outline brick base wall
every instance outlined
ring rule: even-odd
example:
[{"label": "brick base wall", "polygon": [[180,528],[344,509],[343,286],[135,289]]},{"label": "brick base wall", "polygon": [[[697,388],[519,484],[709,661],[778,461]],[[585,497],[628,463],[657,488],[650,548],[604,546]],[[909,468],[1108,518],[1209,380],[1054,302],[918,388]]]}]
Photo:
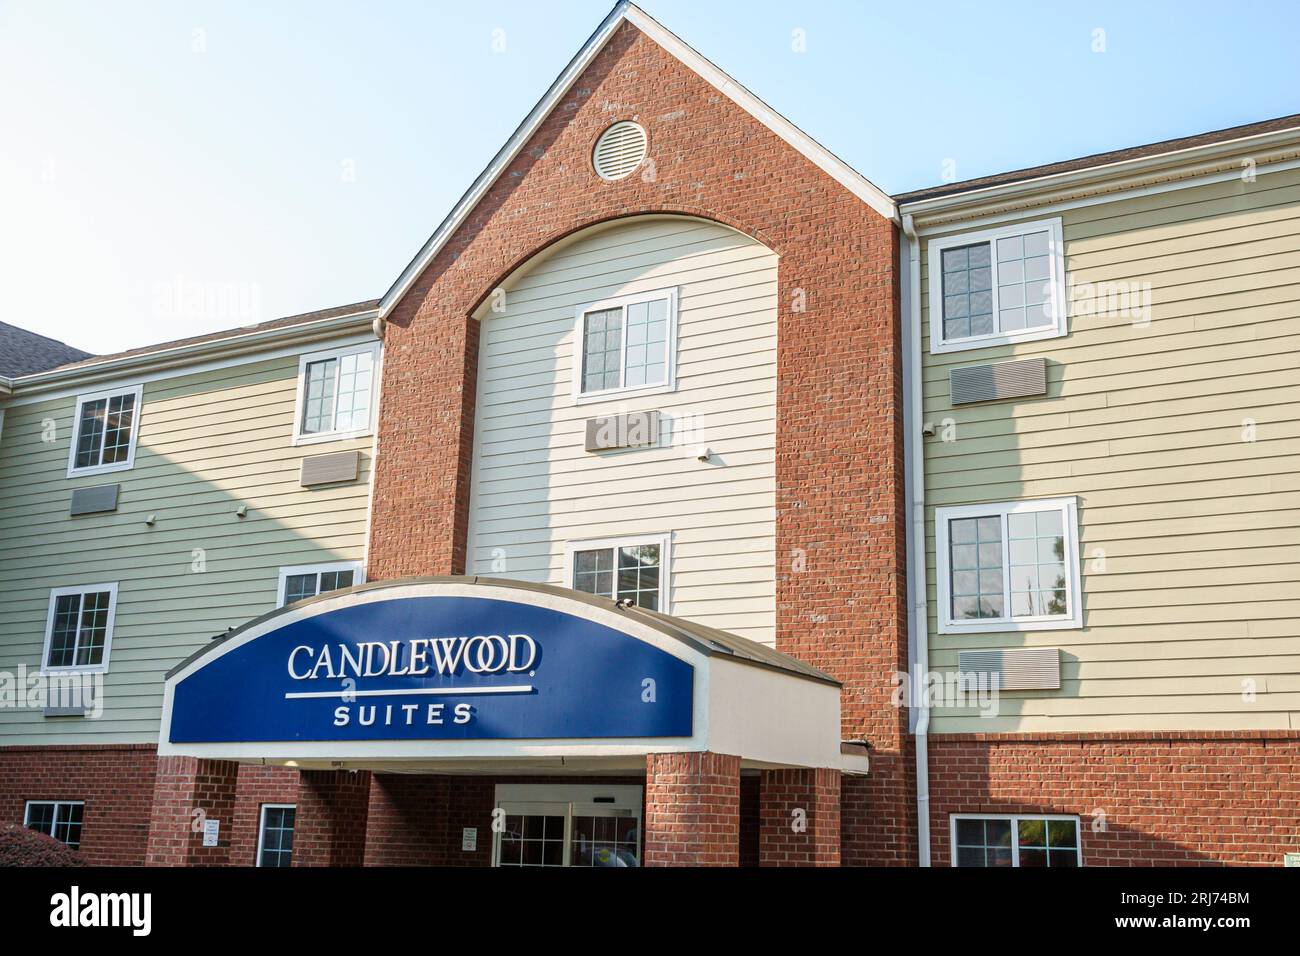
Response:
[{"label": "brick base wall", "polygon": [[1300,733],[1266,733],[933,736],[930,741],[931,815],[933,865],[948,866],[951,860],[950,813],[1079,813],[1085,866],[1262,864],[1281,865],[1283,852],[1300,852]]},{"label": "brick base wall", "polygon": [[[372,780],[365,862],[366,866],[426,866],[481,867],[491,865],[492,841],[491,825],[496,779],[482,777],[376,774]],[[462,851],[462,832],[467,826],[478,829],[476,850]]]},{"label": "brick base wall", "polygon": [[0,823],[23,823],[26,800],[84,800],[82,854],[92,865],[141,866],[145,861],[157,758],[151,745],[106,745],[77,747],[56,746],[0,748]]},{"label": "brick base wall", "polygon": [[760,789],[761,825],[759,858],[761,866],[839,866],[841,857],[840,817],[841,775],[837,769],[783,769],[762,772]]},{"label": "brick base wall", "polygon": [[908,738],[908,748],[902,752],[871,751],[869,776],[844,776],[841,783],[841,864],[845,866],[915,866],[918,862],[915,803],[915,755]]},{"label": "brick base wall", "polygon": [[369,771],[327,770],[302,770],[299,775],[297,795],[292,866],[360,866],[364,861],[367,833],[371,775]]}]

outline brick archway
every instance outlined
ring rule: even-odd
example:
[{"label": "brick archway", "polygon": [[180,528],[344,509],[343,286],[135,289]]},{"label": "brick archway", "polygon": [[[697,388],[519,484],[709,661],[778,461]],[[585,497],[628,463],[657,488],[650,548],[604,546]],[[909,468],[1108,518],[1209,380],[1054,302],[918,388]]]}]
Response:
[{"label": "brick archway", "polygon": [[[509,273],[552,244],[584,228],[622,217],[669,212],[713,220],[753,237],[780,254],[776,483],[777,646],[844,681],[843,736],[870,740],[883,775],[862,792],[845,789],[844,800],[865,805],[864,815],[845,819],[845,862],[906,861],[911,853],[905,712],[891,705],[891,676],[907,668],[898,256],[895,226],[631,23],[625,21],[401,298],[389,315],[368,558],[370,579],[465,572],[478,359],[478,326],[471,313]],[[591,170],[590,149],[604,128],[621,119],[635,119],[649,130],[652,173],[606,183]],[[879,810],[880,826],[864,817]]]}]

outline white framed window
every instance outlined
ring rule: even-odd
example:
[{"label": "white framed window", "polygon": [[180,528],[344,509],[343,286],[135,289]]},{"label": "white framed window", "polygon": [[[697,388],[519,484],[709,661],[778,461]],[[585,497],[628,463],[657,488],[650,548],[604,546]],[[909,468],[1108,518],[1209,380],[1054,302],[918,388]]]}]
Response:
[{"label": "white framed window", "polygon": [[42,660],[42,672],[106,672],[108,668],[116,607],[117,583],[56,588],[51,590]]},{"label": "white framed window", "polygon": [[296,811],[296,806],[287,804],[263,804],[260,811],[259,832],[256,862],[256,867],[291,867]]},{"label": "white framed window", "polygon": [[1021,867],[1076,868],[1083,866],[1079,816],[1056,815],[952,814],[951,819],[951,866],[956,867]]},{"label": "white framed window", "polygon": [[1061,219],[1057,218],[932,239],[928,245],[929,295],[931,353],[939,353],[1056,337],[1067,334],[1067,308]]},{"label": "white framed window", "polygon": [[566,583],[572,589],[617,600],[630,600],[636,606],[669,614],[670,534],[655,535],[570,542],[566,546]]},{"label": "white framed window", "polygon": [[493,832],[492,861],[493,867],[638,867],[641,860],[642,792],[640,786],[573,784],[498,784],[495,789],[495,807],[503,812],[503,828]]},{"label": "white framed window", "polygon": [[941,633],[1069,629],[1082,627],[1078,534],[1077,498],[1067,497],[935,509],[937,560],[938,620]]},{"label": "white framed window", "polygon": [[372,432],[376,414],[376,385],[378,380],[379,348],[374,342],[349,347],[307,354],[300,357],[293,444],[298,445],[362,436]]},{"label": "white framed window", "polygon": [[83,825],[84,805],[83,801],[42,801],[28,800],[25,806],[24,827],[51,836],[73,849],[78,849],[80,845]]},{"label": "white framed window", "polygon": [[126,470],[133,467],[142,398],[142,384],[78,396],[73,419],[73,432],[68,464],[67,477],[100,474]]},{"label": "white framed window", "polygon": [[578,307],[576,316],[573,393],[577,403],[595,401],[610,395],[635,395],[671,391],[675,386],[675,349],[678,291],[674,288],[612,298]]},{"label": "white framed window", "polygon": [[278,606],[283,606],[330,591],[354,586],[365,582],[364,566],[359,562],[337,562],[324,564],[281,567],[279,574]]}]

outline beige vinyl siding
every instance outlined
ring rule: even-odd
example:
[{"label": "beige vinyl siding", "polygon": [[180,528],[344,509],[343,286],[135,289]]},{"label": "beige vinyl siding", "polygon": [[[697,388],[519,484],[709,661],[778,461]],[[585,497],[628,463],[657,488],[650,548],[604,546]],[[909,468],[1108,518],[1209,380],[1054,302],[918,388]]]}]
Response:
[{"label": "beige vinyl siding", "polygon": [[[280,566],[363,559],[365,545],[371,439],[361,438],[294,447],[292,441],[298,367],[297,355],[145,382],[135,465],[125,472],[66,478],[75,396],[7,407],[0,445],[0,670],[39,669],[51,587],[118,582],[118,601],[105,690],[105,709],[101,719],[45,719],[40,711],[0,709],[0,744],[156,742],[165,672],[219,634],[275,607]],[[363,474],[358,482],[308,489],[299,484],[300,459],[305,456],[355,448],[362,450]],[[72,489],[120,483],[119,507],[115,513],[69,517]],[[46,419],[55,422],[56,441],[43,442]],[[196,556],[204,559],[206,571],[193,571]],[[242,520],[234,512],[243,504],[249,510]]]},{"label": "beige vinyl siding", "polygon": [[[1061,690],[1004,693],[998,718],[981,719],[971,710],[937,709],[934,732],[1300,728],[1300,170],[1262,171],[1254,184],[1238,179],[1067,209],[1062,215],[1071,308],[1069,336],[1031,343],[929,355],[928,271],[922,274],[925,421],[956,423],[956,441],[925,440],[931,664],[938,671],[954,671],[960,649],[1060,647]],[[1069,495],[1079,496],[1084,629],[964,635],[937,633],[933,507]],[[1030,356],[1047,358],[1048,397],[953,407],[948,400],[950,369]],[[1097,312],[1098,283],[1149,283],[1150,325],[1140,329],[1126,316]],[[1255,422],[1256,441],[1242,441],[1245,420]]]},{"label": "beige vinyl siding", "polygon": [[[585,234],[525,267],[506,284],[505,313],[483,309],[470,552],[473,571],[565,586],[565,542],[671,532],[671,613],[771,644],[775,626],[774,520],[777,257],[764,246],[727,228],[697,220],[665,217],[629,220]],[[670,288],[679,290],[676,391],[578,405],[571,394],[576,308],[603,298]],[[605,414],[658,409],[676,437],[669,446],[594,454],[584,451],[585,420]],[[709,464],[695,460],[701,444],[715,453]]]}]

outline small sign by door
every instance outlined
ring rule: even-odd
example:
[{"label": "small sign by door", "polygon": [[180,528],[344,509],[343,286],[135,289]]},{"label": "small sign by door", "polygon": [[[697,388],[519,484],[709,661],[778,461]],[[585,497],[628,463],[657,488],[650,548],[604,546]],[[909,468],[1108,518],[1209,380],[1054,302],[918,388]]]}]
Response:
[{"label": "small sign by door", "polygon": [[207,847],[217,847],[218,843],[220,823],[218,819],[208,819],[204,821],[202,846]]},{"label": "small sign by door", "polygon": [[462,831],[462,851],[467,852],[472,852],[476,851],[477,845],[477,828],[469,827],[465,827]]}]

